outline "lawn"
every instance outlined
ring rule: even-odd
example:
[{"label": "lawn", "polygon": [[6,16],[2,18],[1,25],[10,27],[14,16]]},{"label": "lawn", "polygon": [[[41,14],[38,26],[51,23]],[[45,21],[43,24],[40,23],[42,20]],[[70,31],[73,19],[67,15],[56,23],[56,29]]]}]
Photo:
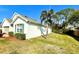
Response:
[{"label": "lawn", "polygon": [[19,39],[14,40],[14,39],[9,40],[6,38],[0,38],[0,53],[1,53],[5,54],[3,53],[10,54],[24,54],[28,53],[33,54],[78,54],[79,52],[79,42],[77,41],[73,38],[67,35],[58,34],[54,33],[52,33],[48,35],[46,39],[44,37],[40,36],[42,37],[39,37],[27,40],[17,40]]}]

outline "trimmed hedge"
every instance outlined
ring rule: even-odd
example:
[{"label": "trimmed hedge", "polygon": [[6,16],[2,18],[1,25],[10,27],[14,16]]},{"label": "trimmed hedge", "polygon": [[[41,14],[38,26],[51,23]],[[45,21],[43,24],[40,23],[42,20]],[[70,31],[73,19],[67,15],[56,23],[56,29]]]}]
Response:
[{"label": "trimmed hedge", "polygon": [[14,33],[12,32],[7,33],[11,36],[14,36]]},{"label": "trimmed hedge", "polygon": [[16,32],[15,36],[17,39],[24,40],[26,39],[26,35],[25,34],[17,33]]}]

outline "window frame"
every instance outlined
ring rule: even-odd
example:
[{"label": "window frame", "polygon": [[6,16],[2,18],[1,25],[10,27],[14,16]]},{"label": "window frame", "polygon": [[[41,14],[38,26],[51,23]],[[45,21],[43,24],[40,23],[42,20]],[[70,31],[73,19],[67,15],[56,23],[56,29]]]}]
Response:
[{"label": "window frame", "polygon": [[15,27],[15,32],[20,33],[24,33],[24,24],[16,24]]}]

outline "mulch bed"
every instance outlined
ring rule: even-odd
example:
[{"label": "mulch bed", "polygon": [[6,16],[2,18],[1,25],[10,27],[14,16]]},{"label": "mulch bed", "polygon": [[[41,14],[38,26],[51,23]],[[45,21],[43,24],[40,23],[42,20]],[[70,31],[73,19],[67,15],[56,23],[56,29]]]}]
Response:
[{"label": "mulch bed", "polygon": [[12,40],[13,41],[18,40],[14,37],[7,37],[4,39],[8,40]]}]

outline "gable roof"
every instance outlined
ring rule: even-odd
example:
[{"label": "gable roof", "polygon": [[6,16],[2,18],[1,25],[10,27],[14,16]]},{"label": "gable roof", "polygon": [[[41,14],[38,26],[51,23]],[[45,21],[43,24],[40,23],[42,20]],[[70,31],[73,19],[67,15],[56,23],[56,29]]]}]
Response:
[{"label": "gable roof", "polygon": [[36,22],[36,21],[31,18],[28,17],[21,14],[19,14],[15,12],[12,17],[12,23],[10,24],[12,24],[17,20],[15,19],[20,18],[24,21],[28,23],[35,24],[36,25],[43,26],[45,25],[41,25],[41,24]]},{"label": "gable roof", "polygon": [[7,19],[7,20],[10,24],[12,21],[11,19]]},{"label": "gable roof", "polygon": [[1,24],[2,26],[5,20],[6,20],[10,23],[13,21],[10,19],[4,18],[2,23]]}]

